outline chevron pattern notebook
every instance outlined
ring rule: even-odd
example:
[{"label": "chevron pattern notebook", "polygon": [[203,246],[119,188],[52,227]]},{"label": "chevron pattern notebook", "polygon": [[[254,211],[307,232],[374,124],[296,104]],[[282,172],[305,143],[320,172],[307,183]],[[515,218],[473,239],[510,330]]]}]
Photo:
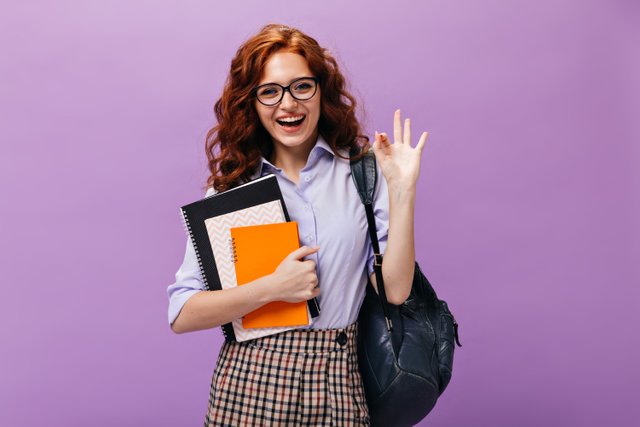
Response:
[{"label": "chevron pattern notebook", "polygon": [[[205,220],[206,226],[217,267],[222,289],[227,289],[238,286],[234,260],[235,256],[231,232],[232,227],[253,226],[262,224],[285,223],[283,210],[280,201],[274,201],[210,218]],[[243,324],[243,319],[236,319],[232,323],[236,340],[240,342],[278,333],[287,330],[293,329],[293,327],[263,327],[259,329],[251,329]],[[308,322],[306,302],[303,307],[305,320]],[[297,231],[297,223],[292,223],[296,226]]]}]

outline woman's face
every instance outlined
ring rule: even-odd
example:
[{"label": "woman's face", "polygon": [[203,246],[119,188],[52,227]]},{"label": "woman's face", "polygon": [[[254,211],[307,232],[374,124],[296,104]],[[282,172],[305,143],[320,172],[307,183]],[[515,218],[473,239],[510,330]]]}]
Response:
[{"label": "woman's face", "polygon": [[[302,101],[293,98],[289,91],[285,91],[281,102],[273,106],[267,106],[255,100],[255,107],[262,124],[271,136],[274,144],[295,150],[314,147],[317,137],[317,131],[320,114],[320,86],[314,96],[308,100]],[[302,77],[315,77],[310,70],[304,57],[292,52],[275,52],[267,61],[264,68],[262,77],[258,85],[262,85],[266,83],[277,83],[285,87],[293,81]],[[294,126],[283,124],[284,118],[293,119],[302,119],[301,123],[293,122]]]}]

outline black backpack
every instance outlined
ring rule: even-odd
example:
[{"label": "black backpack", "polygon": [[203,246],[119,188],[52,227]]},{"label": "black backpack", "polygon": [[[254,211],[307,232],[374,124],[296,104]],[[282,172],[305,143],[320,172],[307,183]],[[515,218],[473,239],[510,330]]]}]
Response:
[{"label": "black backpack", "polygon": [[[398,307],[387,302],[381,271],[382,255],[376,255],[375,271],[379,294],[368,284],[364,301],[359,313],[358,324],[358,358],[372,425],[386,427],[415,425],[429,413],[451,379],[454,349],[454,341],[459,347],[458,326],[445,301],[439,299],[416,261],[411,293],[407,300]],[[352,176],[367,213],[369,233],[375,254],[379,254],[379,248],[373,211],[373,196],[377,177],[375,157],[371,150],[360,160],[351,162]]]}]

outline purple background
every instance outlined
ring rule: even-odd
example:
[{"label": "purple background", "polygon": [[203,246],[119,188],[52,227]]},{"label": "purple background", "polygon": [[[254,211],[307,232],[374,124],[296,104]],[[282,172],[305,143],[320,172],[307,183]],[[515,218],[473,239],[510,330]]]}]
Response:
[{"label": "purple background", "polygon": [[171,334],[166,319],[166,289],[183,258],[185,239],[177,208],[202,196],[207,173],[203,147],[205,133],[214,122],[212,107],[220,93],[234,50],[265,23],[279,22],[302,28],[335,54],[365,110],[365,129],[390,132],[395,107],[413,119],[414,135],[430,130],[419,186],[416,226],[418,260],[461,324],[462,348],[457,350],[453,381],[424,426],[638,426],[638,322],[640,269],[639,205],[640,6],[634,1],[405,1],[375,5],[368,1],[341,2],[79,1],[5,3],[0,19],[0,140],[2,309],[0,367],[0,426],[200,426],[206,409],[210,379],[221,340],[219,330],[182,335]]}]

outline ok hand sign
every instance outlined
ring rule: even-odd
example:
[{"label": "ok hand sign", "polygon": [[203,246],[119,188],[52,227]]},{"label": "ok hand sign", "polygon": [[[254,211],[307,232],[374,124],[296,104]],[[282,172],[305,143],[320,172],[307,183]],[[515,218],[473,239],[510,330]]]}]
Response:
[{"label": "ok hand sign", "polygon": [[411,138],[410,121],[407,117],[404,122],[404,133],[401,127],[400,109],[397,109],[394,115],[394,142],[392,145],[385,133],[380,133],[376,132],[373,147],[377,162],[388,184],[405,189],[415,189],[420,169],[420,162],[423,149],[427,140],[428,132],[423,132],[415,148],[411,147]]}]

